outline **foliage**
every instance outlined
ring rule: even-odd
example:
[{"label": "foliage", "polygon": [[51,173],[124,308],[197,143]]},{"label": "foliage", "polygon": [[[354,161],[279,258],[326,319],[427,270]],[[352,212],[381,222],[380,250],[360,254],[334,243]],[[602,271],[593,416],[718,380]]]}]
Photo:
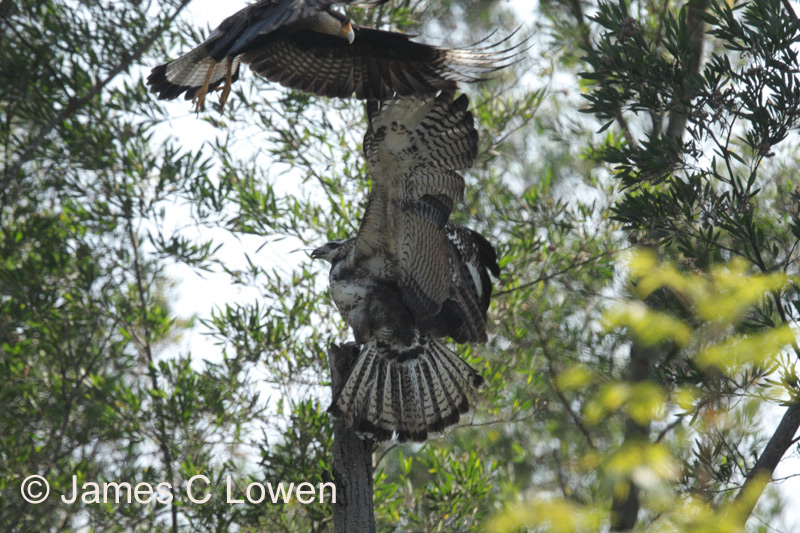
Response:
[{"label": "foliage", "polygon": [[[461,426],[422,445],[382,444],[375,449],[375,512],[381,531],[552,530],[645,529],[731,531],[777,520],[781,496],[763,490],[780,457],[795,444],[762,420],[777,409],[789,416],[798,405],[794,333],[800,305],[796,276],[800,217],[796,154],[798,21],[781,2],[545,0],[514,11],[498,0],[395,0],[374,10],[348,10],[357,22],[421,34],[420,39],[449,46],[470,44],[499,27],[498,39],[522,24],[528,48],[517,62],[484,83],[464,87],[480,131],[480,153],[455,220],[483,232],[499,249],[503,271],[490,312],[490,343],[457,349],[487,379]],[[184,487],[191,476],[205,474],[218,489],[230,475],[239,494],[252,482],[324,482],[332,479],[327,346],[347,338],[347,328],[329,302],[325,267],[291,251],[349,235],[356,230],[370,181],[359,153],[363,127],[363,104],[292,93],[251,75],[239,80],[223,114],[210,107],[193,123],[210,137],[198,150],[170,133],[170,120],[190,109],[187,102],[164,105],[145,92],[141,73],[190,46],[209,32],[181,21],[186,2],[0,2],[0,72],[7,86],[0,97],[4,159],[0,190],[0,398],[0,527],[8,529],[331,531],[331,504],[226,504],[221,489],[203,506],[187,501]],[[24,476],[43,474],[60,496],[72,481],[172,481],[173,504],[63,504],[56,497],[34,507],[19,497]],[[172,309],[176,273],[190,271],[229,280],[234,290],[215,310],[180,319]],[[190,353],[180,340],[189,331],[200,331],[216,344],[220,355]],[[623,262],[619,257],[634,246],[646,248]]]},{"label": "foliage", "polygon": [[[126,74],[173,23],[185,3],[165,1],[158,11],[147,3],[123,2],[110,7],[100,2],[36,2],[2,2],[1,75],[6,84],[1,99],[4,157],[0,202],[0,329],[3,409],[0,415],[0,523],[4,530],[70,529],[89,523],[94,529],[151,529],[166,522],[179,505],[65,505],[56,496],[70,493],[73,475],[82,482],[172,482],[176,488],[197,463],[207,472],[236,470],[212,452],[238,433],[251,415],[254,395],[244,376],[229,368],[202,363],[174,352],[173,344],[191,321],[179,320],[170,311],[171,281],[163,274],[170,261],[207,269],[216,246],[209,241],[191,241],[164,231],[165,207],[177,194],[186,197],[210,168],[203,154],[184,151],[173,139],[159,146],[153,143],[152,101],[141,85]],[[45,475],[52,487],[51,498],[36,507],[21,500],[20,483],[29,474]],[[219,506],[217,519],[226,520],[233,508]]]},{"label": "foliage", "polygon": [[[662,531],[738,531],[767,480],[763,479],[741,499],[709,505],[695,484],[704,478],[724,482],[745,468],[745,458],[720,445],[720,434],[729,438],[756,414],[762,402],[780,402],[796,396],[796,382],[790,379],[757,381],[756,376],[795,376],[795,364],[785,350],[794,342],[794,333],[785,325],[755,333],[738,329],[754,306],[770,297],[772,293],[797,284],[797,278],[789,281],[784,274],[748,275],[742,260],[714,268],[709,274],[680,272],[673,264],[659,264],[651,252],[637,252],[629,256],[628,267],[638,300],[621,300],[604,312],[606,329],[613,330],[627,329],[635,340],[646,346],[671,345],[680,347],[677,355],[696,377],[685,381],[654,379],[632,383],[626,380],[606,381],[608,377],[583,368],[581,373],[569,368],[559,376],[563,388],[577,391],[591,382],[605,381],[588,399],[581,416],[592,429],[623,413],[639,426],[650,426],[660,437],[653,442],[631,439],[617,446],[591,450],[578,459],[579,474],[597,479],[610,493],[628,493],[633,479],[647,513],[653,517],[649,527]],[[578,504],[569,497],[535,494],[527,502],[514,504],[490,521],[489,530],[506,531],[523,526],[553,531],[597,530],[606,519],[607,508],[599,502]],[[664,288],[680,299],[691,316],[684,319],[653,310],[640,299]],[[753,383],[752,391],[731,402],[738,383]],[[695,489],[687,492],[674,489],[684,484]]]}]

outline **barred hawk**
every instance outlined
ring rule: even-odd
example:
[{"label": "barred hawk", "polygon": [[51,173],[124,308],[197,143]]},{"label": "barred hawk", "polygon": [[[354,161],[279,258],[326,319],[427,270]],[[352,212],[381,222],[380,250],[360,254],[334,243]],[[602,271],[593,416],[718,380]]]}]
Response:
[{"label": "barred hawk", "polygon": [[183,94],[194,102],[198,111],[203,109],[207,92],[221,87],[220,105],[224,107],[234,81],[238,79],[241,64],[246,64],[259,75],[292,89],[329,97],[348,97],[354,94],[359,99],[381,99],[414,94],[433,94],[440,90],[454,89],[457,83],[477,81],[484,75],[503,67],[502,62],[511,57],[511,49],[501,50],[496,47],[502,42],[487,46],[457,49],[439,48],[412,41],[408,36],[394,32],[361,27],[352,24],[346,16],[331,8],[337,3],[361,7],[374,7],[389,0],[258,0],[224,20],[201,45],[175,60],[153,68],[147,80],[151,92],[157,94],[159,99],[174,99]]},{"label": "barred hawk", "polygon": [[332,299],[351,327],[361,349],[344,386],[334,398],[329,411],[374,440],[385,440],[396,434],[399,441],[424,441],[430,432],[439,432],[457,422],[469,408],[468,391],[484,382],[481,376],[438,339],[447,336],[460,343],[486,342],[486,317],[492,286],[489,274],[500,275],[494,247],[478,233],[448,221],[453,206],[463,197],[464,179],[455,171],[470,167],[476,154],[478,138],[465,94],[453,101],[451,92],[434,97],[409,97],[381,102],[368,101],[369,126],[363,144],[372,183],[367,206],[356,238],[330,242],[315,250],[311,256],[331,261],[330,281]]}]

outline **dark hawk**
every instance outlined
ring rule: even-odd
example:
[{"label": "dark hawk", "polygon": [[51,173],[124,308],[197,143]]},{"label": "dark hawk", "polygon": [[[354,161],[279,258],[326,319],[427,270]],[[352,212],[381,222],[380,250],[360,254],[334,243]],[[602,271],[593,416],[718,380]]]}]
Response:
[{"label": "dark hawk", "polygon": [[333,399],[330,411],[375,440],[385,440],[396,434],[399,441],[424,441],[430,432],[440,432],[457,421],[469,408],[468,393],[484,381],[481,376],[438,339],[448,337],[462,344],[487,341],[486,315],[492,288],[489,272],[499,276],[498,258],[491,244],[476,232],[448,221],[452,208],[463,197],[464,179],[455,171],[470,167],[476,154],[478,138],[465,94],[453,101],[452,93],[443,93],[438,96],[414,97],[367,103],[369,125],[363,144],[372,184],[367,207],[356,238],[330,242],[315,250],[311,256],[331,261],[330,281],[332,299],[351,327],[361,349],[344,386]]},{"label": "dark hawk", "polygon": [[203,109],[207,92],[221,87],[220,104],[224,107],[234,81],[238,79],[241,65],[246,64],[259,75],[292,89],[329,97],[348,97],[354,94],[359,99],[379,99],[416,94],[433,94],[440,90],[453,90],[457,83],[477,81],[484,75],[502,67],[502,62],[511,57],[511,49],[499,50],[496,45],[458,49],[439,48],[415,42],[404,34],[353,25],[346,16],[331,8],[336,4],[373,8],[389,0],[258,0],[224,20],[199,46],[175,60],[153,68],[147,80],[151,92],[156,93],[159,99],[174,99],[183,94],[195,102],[197,111]]}]

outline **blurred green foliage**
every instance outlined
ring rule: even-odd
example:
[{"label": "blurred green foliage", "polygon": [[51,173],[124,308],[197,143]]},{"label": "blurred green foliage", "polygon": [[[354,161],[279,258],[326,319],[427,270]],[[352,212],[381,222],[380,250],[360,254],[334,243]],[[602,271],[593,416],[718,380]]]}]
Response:
[{"label": "blurred green foliage", "polygon": [[[739,502],[735,501],[716,507],[693,495],[676,490],[687,466],[683,462],[698,438],[714,439],[717,431],[732,423],[733,413],[720,412],[716,399],[717,391],[703,386],[677,386],[673,383],[650,380],[635,382],[621,380],[604,383],[585,405],[581,417],[590,428],[604,424],[622,413],[640,426],[669,423],[674,419],[691,421],[687,433],[661,441],[629,440],[616,447],[588,450],[578,462],[583,475],[596,478],[611,491],[626,496],[633,479],[647,508],[657,518],[648,527],[660,531],[740,531],[765,482],[764,478]],[[744,262],[736,260],[727,265],[717,265],[708,273],[681,272],[669,263],[660,263],[651,251],[636,251],[628,255],[626,266],[638,298],[645,298],[654,291],[665,288],[683,297],[696,320],[685,320],[651,309],[640,300],[619,300],[604,313],[608,331],[628,330],[637,342],[647,345],[673,343],[679,345],[683,356],[704,373],[723,372],[726,378],[734,380],[751,372],[767,369],[774,376],[794,373],[795,362],[782,356],[794,341],[794,334],[786,325],[756,333],[736,333],[736,327],[753,306],[769,298],[772,292],[796,286],[798,279],[789,280],[785,274],[747,275]],[[523,527],[540,528],[549,531],[586,531],[602,529],[608,511],[602,501],[578,505],[568,497],[535,493],[524,502],[511,504],[488,523],[491,531],[508,531]],[[583,365],[564,370],[558,377],[559,386],[567,390],[578,390],[593,381],[605,381],[607,376],[595,374]],[[776,401],[796,395],[796,384],[785,382],[762,387],[757,401]],[[694,330],[691,323],[702,324]]]}]

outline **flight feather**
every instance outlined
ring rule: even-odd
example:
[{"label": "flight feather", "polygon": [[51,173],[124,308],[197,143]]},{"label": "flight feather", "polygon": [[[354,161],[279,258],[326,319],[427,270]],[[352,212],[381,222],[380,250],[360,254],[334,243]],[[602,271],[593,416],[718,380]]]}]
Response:
[{"label": "flight feather", "polygon": [[478,137],[465,95],[455,99],[450,91],[434,96],[404,98],[368,103],[368,128],[363,145],[372,184],[365,213],[356,237],[327,243],[311,255],[331,261],[331,297],[349,324],[361,350],[344,385],[333,398],[330,412],[343,417],[361,433],[382,441],[396,435],[399,441],[420,441],[456,423],[469,408],[469,395],[484,379],[440,340],[449,337],[459,343],[486,342],[486,313],[492,288],[490,276],[500,274],[495,250],[482,235],[449,221],[450,212],[463,196],[464,180],[456,171],[470,167],[477,153]]}]

